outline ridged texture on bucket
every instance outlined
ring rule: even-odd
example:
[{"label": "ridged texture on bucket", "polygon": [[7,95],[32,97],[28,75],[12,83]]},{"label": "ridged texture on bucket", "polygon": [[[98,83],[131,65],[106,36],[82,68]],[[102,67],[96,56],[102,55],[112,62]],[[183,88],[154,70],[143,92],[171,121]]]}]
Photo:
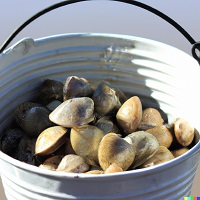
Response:
[{"label": "ridged texture on bucket", "polygon": [[[162,199],[171,200],[171,199],[182,200],[184,196],[189,196],[193,180],[197,167],[197,163],[195,164],[185,161],[184,165],[188,165],[180,170],[180,167],[183,163],[172,166],[167,166],[170,168],[158,168],[156,172],[155,170],[142,173],[140,170],[139,174],[125,174],[125,178],[121,175],[116,177],[102,177],[83,180],[80,175],[80,179],[76,177],[76,181],[70,180],[70,178],[66,184],[62,178],[61,181],[66,186],[65,190],[60,183],[52,183],[54,189],[51,190],[51,181],[54,180],[47,176],[43,176],[44,179],[42,185],[46,182],[46,186],[41,187],[39,182],[33,186],[33,180],[36,180],[31,176],[36,176],[31,173],[23,178],[19,177],[17,180],[15,176],[6,173],[8,172],[3,173],[2,178],[8,200],[34,200],[38,199],[42,200],[55,199],[59,200],[68,199],[103,200],[103,199],[122,200],[140,199],[143,200],[158,200]],[[198,155],[194,155],[192,159],[197,160]],[[56,186],[57,190],[54,192]],[[63,193],[66,191],[67,194]]]},{"label": "ridged texture on bucket", "polygon": [[[156,107],[161,109],[167,113],[169,122],[175,118],[181,116],[187,119],[200,131],[200,126],[198,121],[199,111],[199,94],[194,92],[200,84],[199,75],[199,67],[195,60],[186,54],[172,47],[153,41],[135,37],[103,34],[73,34],[71,35],[64,35],[46,38],[39,40],[26,39],[20,42],[5,53],[1,55],[0,60],[1,67],[0,80],[1,93],[0,102],[0,127],[2,131],[13,117],[13,111],[19,103],[29,100],[37,94],[37,88],[44,79],[55,79],[64,80],[69,76],[74,75],[90,79],[105,80],[110,82],[113,86],[118,87],[130,95],[136,95],[140,96],[144,107]],[[97,176],[80,174],[57,174],[46,170],[41,175],[41,169],[20,163],[0,152],[0,169],[2,174],[2,178],[6,194],[9,200],[15,199],[16,200],[30,199],[39,200],[46,199],[50,200],[79,199],[95,200],[99,199],[149,200],[162,199],[177,200],[189,195],[193,178],[195,174],[199,160],[199,153],[200,145],[199,143],[186,154],[166,164],[150,169],[137,170],[111,175],[101,175]],[[199,134],[197,134],[197,141],[199,141]]]}]

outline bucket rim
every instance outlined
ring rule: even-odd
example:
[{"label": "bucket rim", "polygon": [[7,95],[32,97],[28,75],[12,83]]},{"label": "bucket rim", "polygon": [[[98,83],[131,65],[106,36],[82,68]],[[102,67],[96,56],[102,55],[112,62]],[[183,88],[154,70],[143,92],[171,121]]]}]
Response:
[{"label": "bucket rim", "polygon": [[[71,33],[67,33],[48,35],[43,37],[33,38],[29,37],[25,37],[17,41],[1,53],[0,56],[8,53],[14,49],[17,45],[23,43],[27,40],[31,40],[36,44],[40,44],[55,40],[62,39],[60,40],[64,39],[78,37],[97,37],[112,38],[129,40],[142,42],[147,43],[151,45],[155,45],[160,48],[164,48],[173,49],[180,52],[181,53],[186,54],[183,56],[189,56],[192,60],[196,62],[197,66],[199,67],[198,63],[193,57],[193,56],[180,49],[177,47],[171,45],[164,42],[159,41],[149,38],[131,35],[125,34],[112,33],[90,32],[73,32]],[[34,45],[31,46],[34,47]]]}]

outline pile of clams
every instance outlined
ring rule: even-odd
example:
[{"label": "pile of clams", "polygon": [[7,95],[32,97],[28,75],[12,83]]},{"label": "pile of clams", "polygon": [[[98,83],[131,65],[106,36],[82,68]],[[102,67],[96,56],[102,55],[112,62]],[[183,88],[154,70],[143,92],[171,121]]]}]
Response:
[{"label": "pile of clams", "polygon": [[41,86],[39,92],[39,98],[33,102],[25,102],[19,105],[15,111],[15,120],[10,128],[5,131],[1,140],[1,150],[10,156],[21,161],[49,170],[93,174],[105,174],[109,173],[120,172],[153,166],[169,161],[187,152],[192,146],[194,138],[194,128],[184,119],[180,118],[175,120],[173,124],[168,124],[164,119],[163,112],[155,108],[143,108],[140,98],[136,96],[127,97],[119,88],[115,88],[105,81],[100,81],[88,80],[74,76],[70,76],[63,82],[49,79],[44,81]]}]

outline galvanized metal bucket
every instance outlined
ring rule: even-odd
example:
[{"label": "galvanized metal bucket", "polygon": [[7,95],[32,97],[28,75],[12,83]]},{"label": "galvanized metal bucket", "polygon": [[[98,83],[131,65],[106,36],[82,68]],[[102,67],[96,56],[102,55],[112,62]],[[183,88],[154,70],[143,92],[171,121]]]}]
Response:
[{"label": "galvanized metal bucket", "polygon": [[[1,87],[0,106],[0,127],[1,133],[9,125],[13,118],[13,111],[20,103],[31,99],[38,94],[38,87],[42,81],[48,78],[61,80],[65,80],[67,76],[74,75],[101,80],[107,80],[127,93],[140,96],[144,106],[150,106],[159,108],[166,112],[170,123],[177,117],[183,117],[189,120],[196,129],[195,144],[187,153],[169,162],[153,167],[112,174],[93,175],[70,173],[58,173],[51,171],[41,169],[19,161],[12,158],[0,151],[0,171],[2,180],[6,195],[9,200],[32,200],[48,200],[81,199],[92,200],[109,199],[138,200],[183,199],[184,196],[189,196],[192,184],[200,159],[200,134],[199,136],[200,125],[198,117],[200,111],[198,86],[200,85],[200,71],[198,63],[194,58],[174,47],[152,40],[131,36],[111,34],[85,33],[77,34],[66,34],[47,37],[34,40],[30,38],[23,39],[5,51],[0,56],[0,83]],[[193,49],[194,55],[198,44]]]}]

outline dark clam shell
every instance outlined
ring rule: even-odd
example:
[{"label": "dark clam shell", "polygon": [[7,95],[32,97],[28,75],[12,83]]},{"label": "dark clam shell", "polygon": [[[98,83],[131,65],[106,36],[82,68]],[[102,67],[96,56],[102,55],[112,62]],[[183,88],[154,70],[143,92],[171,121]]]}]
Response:
[{"label": "dark clam shell", "polygon": [[40,103],[46,105],[51,102],[55,100],[62,101],[63,101],[63,83],[59,81],[55,80],[54,80],[49,79],[45,80],[41,86],[40,90],[39,99]]},{"label": "dark clam shell", "polygon": [[68,77],[64,84],[63,91],[63,98],[65,102],[66,100],[78,97],[90,97],[91,95],[91,91],[89,83],[86,79],[82,78],[79,78],[75,76],[72,76]]},{"label": "dark clam shell", "polygon": [[25,102],[25,103],[20,104],[17,108],[15,112],[15,118],[18,125],[22,128],[25,133],[32,137],[38,137],[39,134],[45,129],[53,125],[53,123],[49,120],[49,116],[50,112],[46,107],[36,103],[29,102]]},{"label": "dark clam shell", "polygon": [[118,110],[121,105],[121,104],[117,96],[116,97],[116,93],[111,87],[104,83],[100,83],[97,87],[92,97],[93,100],[95,105],[95,112],[96,114],[99,118],[103,116],[108,115],[112,113],[113,113]]}]

